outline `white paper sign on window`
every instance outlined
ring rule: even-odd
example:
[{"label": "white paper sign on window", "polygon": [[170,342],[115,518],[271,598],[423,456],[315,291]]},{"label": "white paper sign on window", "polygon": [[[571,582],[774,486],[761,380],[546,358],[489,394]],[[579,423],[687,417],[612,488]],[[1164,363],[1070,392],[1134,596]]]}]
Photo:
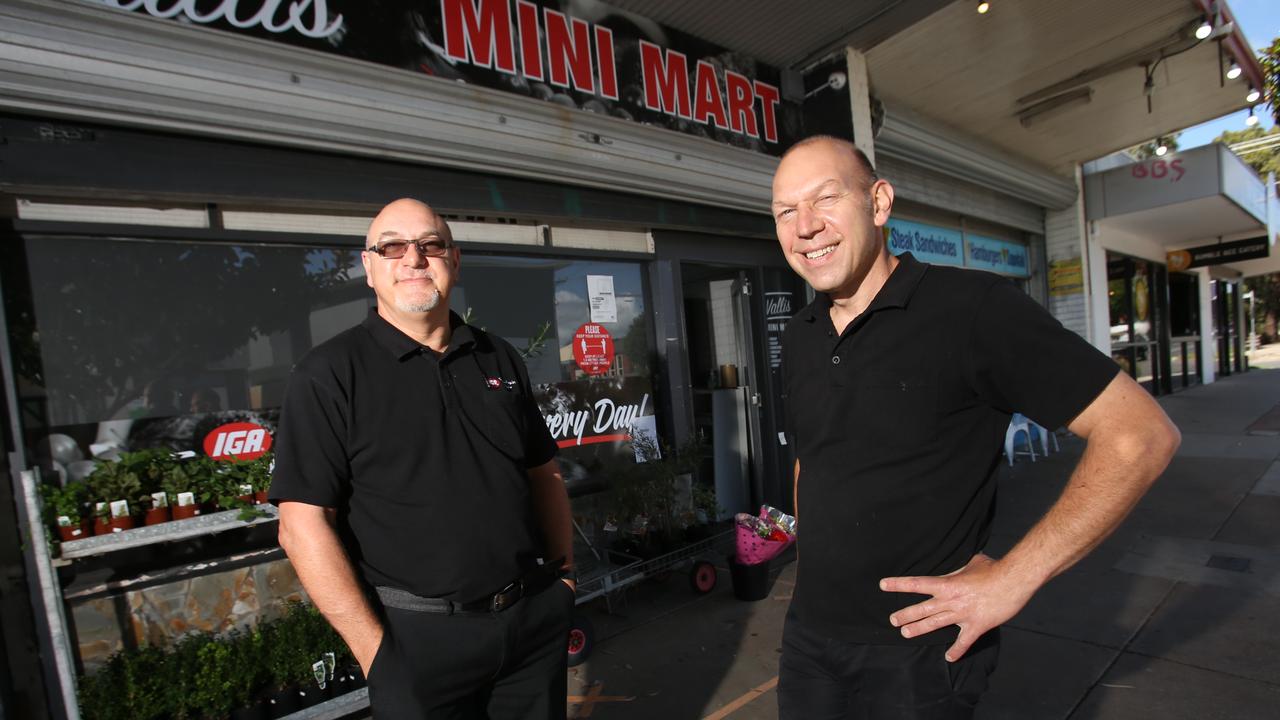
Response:
[{"label": "white paper sign on window", "polygon": [[614,290],[614,278],[610,275],[586,275],[590,310],[590,319],[592,323],[617,323],[617,305]]}]

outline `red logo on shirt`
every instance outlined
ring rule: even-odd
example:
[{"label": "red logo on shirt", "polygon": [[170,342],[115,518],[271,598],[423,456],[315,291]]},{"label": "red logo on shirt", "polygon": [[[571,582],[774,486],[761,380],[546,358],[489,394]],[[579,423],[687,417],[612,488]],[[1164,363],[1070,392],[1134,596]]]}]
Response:
[{"label": "red logo on shirt", "polygon": [[272,436],[265,428],[254,423],[246,422],[238,422],[223,425],[213,430],[204,438],[203,449],[210,458],[217,460],[253,460],[265,454],[272,447]]}]

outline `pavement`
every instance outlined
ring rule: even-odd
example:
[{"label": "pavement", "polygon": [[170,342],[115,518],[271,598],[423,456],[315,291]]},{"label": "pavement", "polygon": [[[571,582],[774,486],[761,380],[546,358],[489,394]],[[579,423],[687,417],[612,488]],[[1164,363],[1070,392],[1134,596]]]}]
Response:
[{"label": "pavement", "polygon": [[[1280,423],[1280,346],[1267,346],[1250,355],[1253,370],[1159,399],[1184,435],[1172,464],[1122,526],[1087,558],[1048,584],[1003,630],[1002,658],[977,716],[983,720],[1280,719]],[[794,584],[794,563],[776,563],[770,595],[757,603],[735,600],[722,558],[718,588],[706,595],[695,594],[680,574],[661,583],[648,581],[617,594],[610,610],[600,600],[581,609],[595,625],[596,643],[589,661],[570,670],[570,718],[669,720],[699,719],[766,720],[776,718],[776,680],[781,627]],[[1041,516],[1060,492],[1083,449],[1083,441],[1064,434],[1060,452],[1000,468],[997,517],[989,552],[1003,554]]]}]

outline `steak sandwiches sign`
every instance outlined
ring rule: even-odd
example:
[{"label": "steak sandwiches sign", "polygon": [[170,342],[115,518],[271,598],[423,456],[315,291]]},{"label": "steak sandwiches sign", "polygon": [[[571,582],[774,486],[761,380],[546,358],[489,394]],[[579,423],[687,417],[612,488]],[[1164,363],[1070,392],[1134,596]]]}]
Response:
[{"label": "steak sandwiches sign", "polygon": [[573,108],[659,126],[771,154],[781,154],[799,135],[802,121],[799,104],[782,99],[780,72],[742,55],[593,0],[385,0],[376,3],[365,0],[93,0],[116,9],[217,28],[390,65],[447,79],[488,86]]}]

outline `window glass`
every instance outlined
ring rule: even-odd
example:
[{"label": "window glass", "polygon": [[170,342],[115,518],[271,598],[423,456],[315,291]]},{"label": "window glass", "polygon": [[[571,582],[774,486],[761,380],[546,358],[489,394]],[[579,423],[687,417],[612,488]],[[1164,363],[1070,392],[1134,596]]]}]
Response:
[{"label": "window glass", "polygon": [[[61,448],[50,469],[65,474],[68,462],[156,446],[202,453],[211,431],[231,422],[254,422],[273,433],[291,368],[310,348],[359,323],[374,304],[356,248],[201,243],[58,236],[25,237],[33,304],[12,326],[29,445]],[[450,307],[476,325],[508,340],[525,356],[539,406],[560,447],[570,489],[601,485],[608,462],[636,462],[628,439],[634,419],[653,429],[652,342],[641,263],[463,254],[460,282]]]},{"label": "window glass", "polygon": [[[33,305],[14,329],[25,425],[37,435],[33,440],[65,447],[63,460],[157,446],[200,451],[207,432],[228,422],[255,421],[272,432],[290,369],[306,350],[361,320],[371,302],[357,250],[290,246],[141,241],[95,237],[29,236],[25,239]],[[38,436],[46,434],[64,436],[52,441]]]},{"label": "window glass", "polygon": [[508,339],[525,357],[540,409],[561,450],[560,463],[571,494],[601,488],[612,463],[636,463],[628,438],[633,420],[641,419],[642,425],[655,430],[652,372],[653,354],[642,268],[640,263],[463,254],[460,284],[450,299],[453,308],[476,325]]}]

